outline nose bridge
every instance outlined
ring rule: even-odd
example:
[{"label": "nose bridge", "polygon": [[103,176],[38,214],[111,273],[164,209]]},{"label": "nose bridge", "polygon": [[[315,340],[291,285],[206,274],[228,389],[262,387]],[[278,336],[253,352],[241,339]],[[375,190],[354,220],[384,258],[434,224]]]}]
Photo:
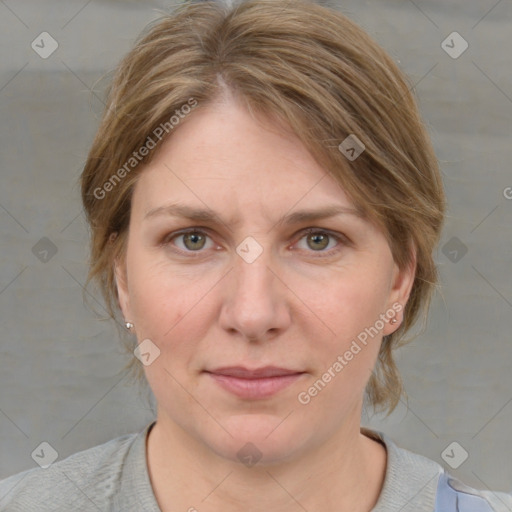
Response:
[{"label": "nose bridge", "polygon": [[253,299],[259,301],[263,299],[272,300],[272,283],[274,279],[274,275],[269,268],[272,263],[272,253],[269,240],[265,243],[262,239],[258,242],[254,237],[250,236],[244,239],[236,248],[237,257],[235,258],[234,269],[234,275],[236,282],[236,293],[239,297],[254,295]]},{"label": "nose bridge", "polygon": [[286,309],[283,303],[283,297],[279,291],[278,280],[271,269],[273,264],[272,252],[269,243],[260,242],[252,237],[247,237],[237,246],[233,270],[230,274],[230,281],[226,289],[225,301],[223,307],[222,321],[224,328],[237,331],[246,338],[259,339],[265,336],[268,331],[284,326],[286,321]]}]

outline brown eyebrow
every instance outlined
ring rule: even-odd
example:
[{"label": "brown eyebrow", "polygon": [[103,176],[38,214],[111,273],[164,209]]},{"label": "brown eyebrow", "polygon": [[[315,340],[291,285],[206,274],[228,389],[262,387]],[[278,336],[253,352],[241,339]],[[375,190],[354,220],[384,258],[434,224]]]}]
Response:
[{"label": "brown eyebrow", "polygon": [[[160,206],[152,209],[145,214],[144,219],[145,220],[159,216],[165,216],[180,217],[197,222],[215,222],[218,218],[225,224],[230,226],[239,224],[239,221],[232,219],[224,221],[212,210],[208,208],[197,208],[177,203],[171,203],[171,204]],[[362,219],[365,216],[358,209],[345,207],[338,205],[330,205],[320,209],[312,210],[304,210],[293,212],[282,217],[275,225],[291,225],[306,222],[311,222],[340,215],[352,215]]]}]

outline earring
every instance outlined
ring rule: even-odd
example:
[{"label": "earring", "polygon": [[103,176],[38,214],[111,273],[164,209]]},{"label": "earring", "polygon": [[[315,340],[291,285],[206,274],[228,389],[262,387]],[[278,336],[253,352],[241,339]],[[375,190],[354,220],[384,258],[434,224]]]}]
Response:
[{"label": "earring", "polygon": [[127,330],[129,330],[134,327],[134,324],[129,322],[125,322],[125,326]]},{"label": "earring", "polygon": [[397,323],[397,319],[396,318],[392,318],[390,321],[391,324],[395,324]]}]

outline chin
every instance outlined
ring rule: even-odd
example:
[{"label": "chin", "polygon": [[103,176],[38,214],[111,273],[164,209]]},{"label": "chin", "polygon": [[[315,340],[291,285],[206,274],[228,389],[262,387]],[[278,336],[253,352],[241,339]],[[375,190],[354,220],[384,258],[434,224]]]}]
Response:
[{"label": "chin", "polygon": [[277,464],[293,457],[307,445],[307,436],[304,430],[304,425],[296,425],[296,419],[292,420],[291,416],[283,421],[286,416],[280,417],[273,415],[253,413],[233,416],[226,421],[220,421],[226,430],[231,433],[232,437],[227,433],[215,439],[205,440],[212,450],[220,456],[226,459],[243,464],[250,468],[253,464],[263,465]]}]

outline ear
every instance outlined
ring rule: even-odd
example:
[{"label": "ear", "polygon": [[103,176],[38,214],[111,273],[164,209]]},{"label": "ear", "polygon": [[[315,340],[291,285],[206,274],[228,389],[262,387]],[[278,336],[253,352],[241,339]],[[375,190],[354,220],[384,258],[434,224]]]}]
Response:
[{"label": "ear", "polygon": [[397,330],[400,326],[403,320],[403,313],[411,292],[415,280],[417,261],[416,248],[411,244],[410,252],[411,256],[409,264],[401,270],[395,262],[394,267],[392,285],[390,292],[388,304],[388,309],[396,312],[394,318],[398,321],[393,324],[390,321],[386,322],[383,334],[388,335]]},{"label": "ear", "polygon": [[119,304],[125,320],[130,321],[131,319],[131,312],[130,310],[129,299],[127,277],[126,267],[125,262],[116,259],[114,263],[114,272]]}]

